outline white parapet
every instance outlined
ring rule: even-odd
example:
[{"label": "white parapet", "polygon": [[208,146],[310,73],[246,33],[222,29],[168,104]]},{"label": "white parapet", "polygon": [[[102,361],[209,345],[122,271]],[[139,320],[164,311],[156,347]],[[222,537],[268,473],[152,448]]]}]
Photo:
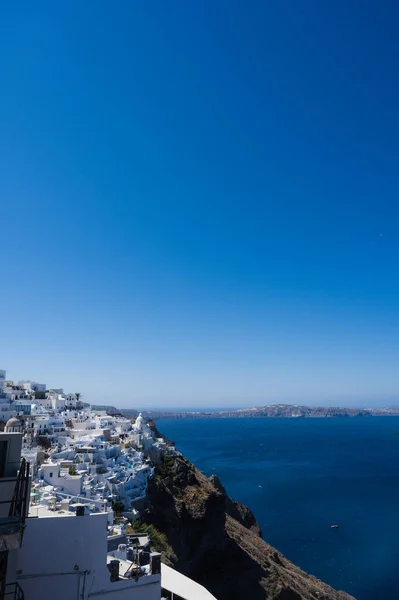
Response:
[{"label": "white parapet", "polygon": [[162,563],[161,568],[161,585],[163,589],[184,600],[218,600],[205,588],[177,571]]}]

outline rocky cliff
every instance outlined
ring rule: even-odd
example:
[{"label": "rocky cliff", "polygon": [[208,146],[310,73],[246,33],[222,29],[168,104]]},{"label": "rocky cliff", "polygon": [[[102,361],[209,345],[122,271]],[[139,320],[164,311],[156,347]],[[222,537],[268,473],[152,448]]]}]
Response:
[{"label": "rocky cliff", "polygon": [[262,539],[260,530],[252,511],[229,498],[217,477],[207,478],[182,456],[174,458],[167,458],[157,469],[156,475],[150,483],[148,494],[149,505],[144,514],[144,520],[166,535],[171,551],[164,554],[163,560],[169,561],[172,566],[205,586],[220,600],[266,600],[354,600],[348,594],[334,590],[314,577],[307,574],[291,563],[281,554]]}]

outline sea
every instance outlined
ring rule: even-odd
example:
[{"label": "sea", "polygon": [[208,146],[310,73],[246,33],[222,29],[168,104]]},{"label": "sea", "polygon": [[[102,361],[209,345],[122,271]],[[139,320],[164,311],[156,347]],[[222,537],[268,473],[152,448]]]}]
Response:
[{"label": "sea", "polygon": [[[279,550],[294,563],[337,589],[345,590],[359,600],[399,599],[399,417],[355,417],[351,418],[276,419],[256,418],[161,419],[156,423],[160,431],[175,442],[178,449],[206,475],[217,474],[230,496],[251,508],[260,524],[264,539]],[[338,529],[330,528],[337,523]]]}]

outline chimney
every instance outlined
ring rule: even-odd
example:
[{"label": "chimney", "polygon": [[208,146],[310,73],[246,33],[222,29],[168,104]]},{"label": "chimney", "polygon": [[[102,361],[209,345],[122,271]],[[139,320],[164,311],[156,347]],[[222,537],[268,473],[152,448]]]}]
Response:
[{"label": "chimney", "polygon": [[156,552],[152,552],[151,554],[150,552],[150,570],[151,574],[160,574],[161,572],[161,554]]},{"label": "chimney", "polygon": [[119,569],[120,561],[115,559],[109,562],[107,566],[109,570],[110,574],[110,580],[111,582],[115,582],[119,580]]}]

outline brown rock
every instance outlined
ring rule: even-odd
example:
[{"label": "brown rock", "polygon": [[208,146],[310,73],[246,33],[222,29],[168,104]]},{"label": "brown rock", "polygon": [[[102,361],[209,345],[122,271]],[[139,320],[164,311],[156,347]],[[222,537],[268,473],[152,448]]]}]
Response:
[{"label": "brown rock", "polygon": [[215,475],[208,479],[183,457],[179,456],[165,466],[157,469],[158,473],[150,483],[148,491],[149,505],[143,518],[165,534],[173,553],[168,559],[176,569],[202,584],[220,600],[355,600],[345,592],[339,592],[298,568],[262,539],[260,529],[252,512],[246,507],[229,498],[219,479]]}]

